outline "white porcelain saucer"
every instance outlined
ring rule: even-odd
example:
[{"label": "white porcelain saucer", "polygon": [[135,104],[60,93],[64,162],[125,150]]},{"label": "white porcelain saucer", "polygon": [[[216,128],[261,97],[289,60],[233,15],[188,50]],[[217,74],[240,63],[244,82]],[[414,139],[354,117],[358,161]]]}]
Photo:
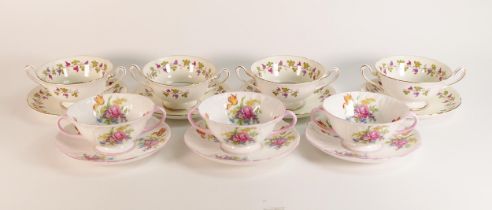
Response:
[{"label": "white porcelain saucer", "polygon": [[[434,97],[428,101],[427,107],[421,110],[414,111],[420,119],[423,119],[435,116],[443,115],[451,112],[457,109],[461,104],[461,98],[458,92],[454,88],[450,87],[447,87],[442,90]],[[365,91],[377,93],[383,93],[385,92],[367,81],[362,87],[362,91]],[[379,83],[379,79],[375,79],[372,81]]]},{"label": "white porcelain saucer", "polygon": [[386,140],[381,149],[377,151],[364,153],[365,152],[356,152],[345,148],[340,141],[342,141],[332,129],[329,133],[320,129],[318,125],[313,122],[309,122],[305,134],[308,141],[314,146],[324,152],[334,157],[348,161],[362,163],[379,163],[409,155],[420,147],[421,143],[421,138],[417,130],[415,130],[408,134],[391,140]]},{"label": "white porcelain saucer", "polygon": [[[132,162],[149,156],[160,150],[169,140],[171,136],[171,131],[169,126],[165,122],[163,124],[151,131],[143,133],[136,139],[135,146],[127,152],[116,154],[107,154],[97,151],[93,145],[92,145],[86,140],[82,138],[77,138],[69,137],[60,133],[57,135],[56,142],[57,148],[63,153],[72,158],[93,163],[104,164],[118,164]],[[65,126],[65,129],[74,133],[78,133],[72,124]],[[156,123],[158,119],[152,118],[148,123]]]},{"label": "white porcelain saucer", "polygon": [[[41,86],[37,86],[37,87],[31,90],[28,95],[27,100],[28,105],[34,110],[41,113],[53,115],[61,115],[65,113],[66,109],[62,104],[62,102],[51,96],[51,95],[45,88]],[[118,82],[112,87],[102,93],[123,93],[127,92],[127,88],[122,83]]]},{"label": "white porcelain saucer", "polygon": [[[298,146],[300,139],[299,133],[297,132],[295,128],[284,133],[268,137],[260,149],[247,155],[239,155],[227,153],[220,148],[220,144],[214,136],[203,133],[190,126],[186,131],[184,136],[185,144],[194,152],[200,156],[207,159],[221,163],[232,165],[251,165],[266,162],[284,157],[291,153]],[[275,128],[279,128],[288,124],[282,121]],[[197,124],[204,127],[204,122],[200,120]]]},{"label": "white porcelain saucer", "polygon": [[[167,119],[187,119],[187,116],[189,109],[170,109],[163,106],[165,108],[167,116]],[[136,89],[135,93],[151,98],[153,100],[155,104],[162,104],[161,100],[156,96],[155,96],[154,92],[150,87],[146,87],[146,86],[141,85]],[[203,100],[211,96],[226,92],[231,91],[231,90],[227,85],[223,84],[209,90],[204,96],[203,96],[201,100]],[[195,118],[199,115],[194,115]]]},{"label": "white porcelain saucer", "polygon": [[[321,106],[324,99],[334,94],[335,94],[335,89],[330,86],[326,86],[317,90],[310,96],[306,99],[305,104],[301,107],[297,109],[292,111],[296,114],[297,118],[302,118],[307,117],[309,116],[311,111],[315,108]],[[254,83],[250,81],[250,82],[244,84],[240,89],[242,91],[246,91],[257,92],[254,87]]]}]

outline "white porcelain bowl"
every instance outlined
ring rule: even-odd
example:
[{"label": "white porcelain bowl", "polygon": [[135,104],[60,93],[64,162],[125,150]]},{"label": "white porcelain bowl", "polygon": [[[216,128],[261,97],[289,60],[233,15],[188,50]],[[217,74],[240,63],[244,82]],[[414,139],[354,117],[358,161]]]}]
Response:
[{"label": "white porcelain bowl", "polygon": [[[250,92],[229,92],[209,97],[189,112],[188,119],[193,127],[200,131],[214,135],[221,143],[221,147],[225,152],[244,154],[260,149],[266,137],[270,135],[284,132],[295,126],[297,119],[294,113],[286,109],[282,102],[275,98],[263,94]],[[207,128],[199,127],[192,118],[192,115],[197,109],[200,115],[206,122]],[[278,130],[274,130],[275,125],[280,122],[287,115],[292,116],[292,121],[289,125]]]},{"label": "white porcelain bowl", "polygon": [[61,102],[74,102],[94,95],[99,94],[112,87],[110,84],[116,84],[115,81],[120,79],[124,76],[126,72],[124,68],[119,68],[113,71],[113,66],[111,62],[105,59],[87,56],[77,56],[58,60],[57,60],[36,68],[30,65],[26,66],[27,75],[35,82],[46,88],[52,96]]},{"label": "white porcelain bowl", "polygon": [[190,56],[172,56],[154,60],[149,62],[141,69],[136,65],[130,66],[130,71],[135,79],[141,83],[152,88],[162,101],[164,106],[173,109],[186,109],[196,105],[199,99],[214,86],[221,84],[226,81],[229,76],[229,71],[225,70],[219,73],[213,64],[206,60],[201,58]]},{"label": "white porcelain bowl", "polygon": [[[296,56],[273,56],[254,62],[249,70],[241,66],[236,67],[236,72],[238,76],[242,81],[247,82],[252,79],[256,84],[255,88],[261,93],[275,97],[283,102],[287,109],[294,110],[303,106],[306,98],[314,93],[318,89],[328,85],[337,79],[339,75],[339,68],[334,68],[330,71],[326,70],[322,65],[317,62],[307,58]],[[245,78],[242,72],[246,73],[250,78]]]},{"label": "white porcelain bowl", "polygon": [[[127,94],[116,93],[112,94],[99,95],[85,99],[75,103],[67,109],[66,114],[60,117],[58,121],[58,127],[60,131],[66,135],[77,137],[81,136],[93,144],[97,150],[106,153],[120,153],[130,150],[134,145],[134,141],[137,136],[143,132],[149,131],[160,125],[165,120],[166,114],[165,110],[161,107],[155,106],[151,99],[137,94]],[[76,136],[65,131],[61,125],[62,120],[67,120],[75,126],[79,132]],[[163,116],[160,122],[152,126],[145,128],[148,121],[156,111],[162,112]]]},{"label": "white porcelain bowl", "polygon": [[[368,82],[383,90],[387,94],[405,102],[414,110],[419,110],[425,108],[429,99],[436,96],[436,94],[444,88],[453,84],[461,80],[466,75],[466,69],[460,68],[454,71],[446,65],[436,60],[423,57],[411,56],[394,56],[381,59],[375,63],[375,69],[368,65],[363,65],[361,68],[362,75]],[[378,76],[382,84],[375,83],[369,76],[368,73]]]},{"label": "white porcelain bowl", "polygon": [[311,120],[314,121],[319,113],[327,117],[329,125],[321,127],[319,129],[326,129],[331,127],[343,140],[343,145],[352,150],[366,152],[374,151],[380,149],[383,143],[401,134],[408,133],[414,129],[417,123],[417,117],[409,108],[406,104],[394,98],[381,94],[366,92],[347,92],[334,95],[327,98],[323,101],[322,107],[313,110],[311,114]]}]

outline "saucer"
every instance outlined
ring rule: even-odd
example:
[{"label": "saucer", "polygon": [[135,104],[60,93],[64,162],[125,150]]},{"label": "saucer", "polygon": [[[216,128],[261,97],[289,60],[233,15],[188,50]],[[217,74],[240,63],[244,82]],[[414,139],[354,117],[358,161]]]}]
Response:
[{"label": "saucer", "polygon": [[[220,143],[214,136],[203,133],[190,126],[186,131],[184,137],[185,144],[194,152],[200,156],[207,159],[221,163],[232,165],[251,165],[266,162],[284,157],[291,153],[298,145],[300,141],[300,137],[295,128],[284,133],[267,137],[264,144],[262,145],[261,149],[245,155],[237,155],[224,152],[220,147]],[[276,127],[277,128],[288,125],[286,122],[281,121]],[[205,122],[201,120],[196,123],[201,126],[203,126]]]},{"label": "saucer", "polygon": [[342,141],[333,130],[327,131],[322,130],[313,122],[309,122],[305,134],[307,139],[311,144],[325,153],[337,158],[348,161],[362,163],[379,163],[400,158],[401,157],[409,155],[420,147],[421,143],[421,138],[417,130],[415,130],[405,135],[402,135],[398,138],[386,140],[381,149],[371,152],[357,152],[347,149],[342,145]]},{"label": "saucer", "polygon": [[[115,154],[108,154],[97,151],[93,145],[89,142],[82,138],[77,138],[69,137],[60,133],[56,139],[56,145],[59,150],[66,155],[72,158],[93,163],[108,164],[115,164],[126,163],[144,158],[149,156],[160,150],[169,140],[171,136],[171,131],[169,127],[166,123],[164,123],[153,130],[140,134],[139,136],[135,141],[135,146],[127,152]],[[64,128],[74,133],[77,132],[72,123]],[[151,122],[156,123],[157,119],[151,118]]]},{"label": "saucer", "polygon": [[[461,102],[461,98],[458,92],[453,88],[448,86],[442,90],[434,97],[428,101],[428,105],[424,109],[413,111],[420,118],[418,119],[423,119],[435,116],[442,115],[449,113],[455,110],[460,106]],[[374,92],[375,93],[384,93],[384,91],[377,87],[367,82],[362,86],[362,91]],[[379,83],[379,82],[376,78],[372,81]]]},{"label": "saucer", "polygon": [[[324,99],[334,94],[335,94],[335,90],[332,86],[326,86],[317,90],[310,96],[305,100],[305,104],[301,107],[295,110],[290,110],[292,111],[296,114],[297,118],[302,118],[310,116],[310,112],[315,108],[321,106]],[[260,92],[253,89],[254,83],[250,81],[242,86],[242,87],[239,89],[243,91]]]},{"label": "saucer", "polygon": [[[167,108],[163,106],[165,108],[167,116],[166,118],[169,119],[187,119],[187,116],[189,109],[173,109]],[[156,104],[162,104],[161,100],[157,97],[155,95],[152,89],[152,88],[141,85],[136,89],[135,93],[151,98],[154,102]],[[208,91],[201,99],[202,100],[207,98],[211,96],[226,92],[231,90],[227,85],[223,84],[222,84]],[[193,115],[196,117],[199,115]]]},{"label": "saucer", "polygon": [[[27,100],[28,105],[34,110],[41,113],[53,115],[61,115],[65,113],[66,109],[62,104],[62,102],[50,96],[52,95],[45,88],[41,86],[37,86],[37,87],[31,90],[28,95]],[[127,89],[121,82],[117,82],[113,87],[103,92],[104,93],[126,93]]]}]

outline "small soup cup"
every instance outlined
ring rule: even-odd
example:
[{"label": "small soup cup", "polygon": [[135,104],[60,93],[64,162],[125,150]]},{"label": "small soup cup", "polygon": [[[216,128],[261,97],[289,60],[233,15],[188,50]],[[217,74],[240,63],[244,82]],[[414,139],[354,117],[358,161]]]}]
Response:
[{"label": "small soup cup", "polygon": [[115,83],[115,81],[120,80],[124,76],[126,72],[125,68],[121,67],[113,71],[113,66],[111,62],[105,59],[87,56],[77,56],[58,60],[57,60],[36,68],[30,65],[26,66],[25,70],[30,79],[46,88],[54,98],[58,99],[61,103],[66,102],[73,102],[99,94],[112,87]]},{"label": "small soup cup", "polygon": [[[210,97],[206,99],[188,113],[188,119],[193,127],[205,133],[211,134],[219,140],[222,148],[225,152],[239,154],[246,154],[261,148],[266,137],[270,135],[282,133],[294,127],[298,119],[293,112],[286,109],[282,102],[275,98],[263,94],[250,92],[229,92]],[[275,125],[288,115],[292,116],[292,120],[289,125],[278,130],[274,130]],[[207,128],[199,127],[194,121],[192,115],[196,110],[205,121]]]},{"label": "small soup cup", "polygon": [[[239,66],[235,69],[239,79],[244,82],[248,82],[252,79],[256,83],[255,89],[262,93],[275,97],[283,102],[287,109],[294,110],[303,106],[306,98],[314,93],[318,89],[328,85],[337,79],[339,75],[339,69],[335,67],[332,71],[327,71],[322,65],[317,62],[307,58],[296,56],[273,56],[254,62],[249,70],[242,66]],[[246,74],[250,78],[245,77]]]},{"label": "small soup cup", "polygon": [[136,65],[132,65],[129,69],[133,77],[138,81],[154,90],[157,94],[165,107],[172,109],[187,109],[195,105],[203,95],[217,85],[224,83],[229,76],[229,71],[225,70],[221,72],[217,72],[215,66],[205,59],[189,56],[172,56],[154,60],[148,63],[141,69]]},{"label": "small soup cup", "polygon": [[[446,65],[436,60],[423,57],[409,56],[394,56],[381,59],[375,63],[375,69],[368,65],[361,66],[361,72],[365,80],[384,91],[385,94],[392,96],[407,103],[413,111],[426,108],[428,101],[431,97],[435,97],[438,92],[444,88],[460,81],[466,75],[466,69],[460,68],[454,71]],[[374,82],[369,76],[370,73],[378,77],[381,83]]]},{"label": "small soup cup", "polygon": [[385,141],[393,138],[400,134],[405,134],[415,129],[418,120],[416,116],[405,103],[386,95],[367,92],[346,92],[331,96],[325,99],[322,106],[311,111],[311,120],[315,121],[319,114],[324,115],[331,126],[323,127],[319,126],[320,129],[325,130],[330,127],[342,138],[342,144],[347,148],[355,151],[366,152],[370,152],[380,149],[382,145]]},{"label": "small soup cup", "polygon": [[[115,93],[109,94],[99,95],[78,101],[68,108],[66,114],[61,116],[57,123],[59,129],[63,134],[74,137],[82,137],[92,143],[98,151],[105,153],[123,153],[133,148],[135,139],[142,133],[152,130],[163,123],[165,121],[166,113],[164,109],[155,105],[149,98],[135,94],[127,94]],[[64,130],[61,124],[62,120],[67,120],[75,126],[79,132],[78,134],[72,134]],[[151,118],[153,113],[161,111],[163,115],[160,121],[154,125],[146,128],[147,121]]]}]

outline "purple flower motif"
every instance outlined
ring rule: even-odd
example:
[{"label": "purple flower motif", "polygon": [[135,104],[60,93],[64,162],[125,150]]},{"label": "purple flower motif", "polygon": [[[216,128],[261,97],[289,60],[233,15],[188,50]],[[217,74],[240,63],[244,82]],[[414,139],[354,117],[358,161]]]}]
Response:
[{"label": "purple flower motif", "polygon": [[87,61],[84,62],[85,65],[89,63],[88,59]]},{"label": "purple flower motif", "polygon": [[411,65],[411,61],[409,61],[408,60],[407,65]]},{"label": "purple flower motif", "polygon": [[307,72],[304,68],[302,71],[303,75],[304,76],[305,76]]},{"label": "purple flower motif", "polygon": [[394,65],[393,61],[390,61],[389,65],[392,66]]},{"label": "purple flower motif", "polygon": [[236,117],[243,120],[250,121],[251,121],[257,118],[257,117],[254,112],[253,108],[249,106],[244,106],[237,112]]},{"label": "purple flower motif", "polygon": [[265,69],[266,67],[266,65],[264,64],[262,64],[262,69]]},{"label": "purple flower motif", "polygon": [[360,105],[355,108],[355,117],[359,119],[367,119],[369,116],[371,114],[367,105]]},{"label": "purple flower motif", "polygon": [[297,66],[301,66],[301,62],[299,61],[297,65]]},{"label": "purple flower motif", "polygon": [[176,60],[172,63],[175,65],[179,64],[178,63],[178,60]]},{"label": "purple flower motif", "polygon": [[161,68],[161,65],[160,64],[156,64],[157,69],[158,68]]},{"label": "purple flower motif", "polygon": [[413,71],[414,74],[417,74],[419,70],[420,69],[414,68]]},{"label": "purple flower motif", "polygon": [[281,61],[279,61],[278,65],[281,66],[283,65],[283,62]]},{"label": "purple flower motif", "polygon": [[268,67],[268,72],[273,73],[273,68],[271,66],[269,69]]}]

